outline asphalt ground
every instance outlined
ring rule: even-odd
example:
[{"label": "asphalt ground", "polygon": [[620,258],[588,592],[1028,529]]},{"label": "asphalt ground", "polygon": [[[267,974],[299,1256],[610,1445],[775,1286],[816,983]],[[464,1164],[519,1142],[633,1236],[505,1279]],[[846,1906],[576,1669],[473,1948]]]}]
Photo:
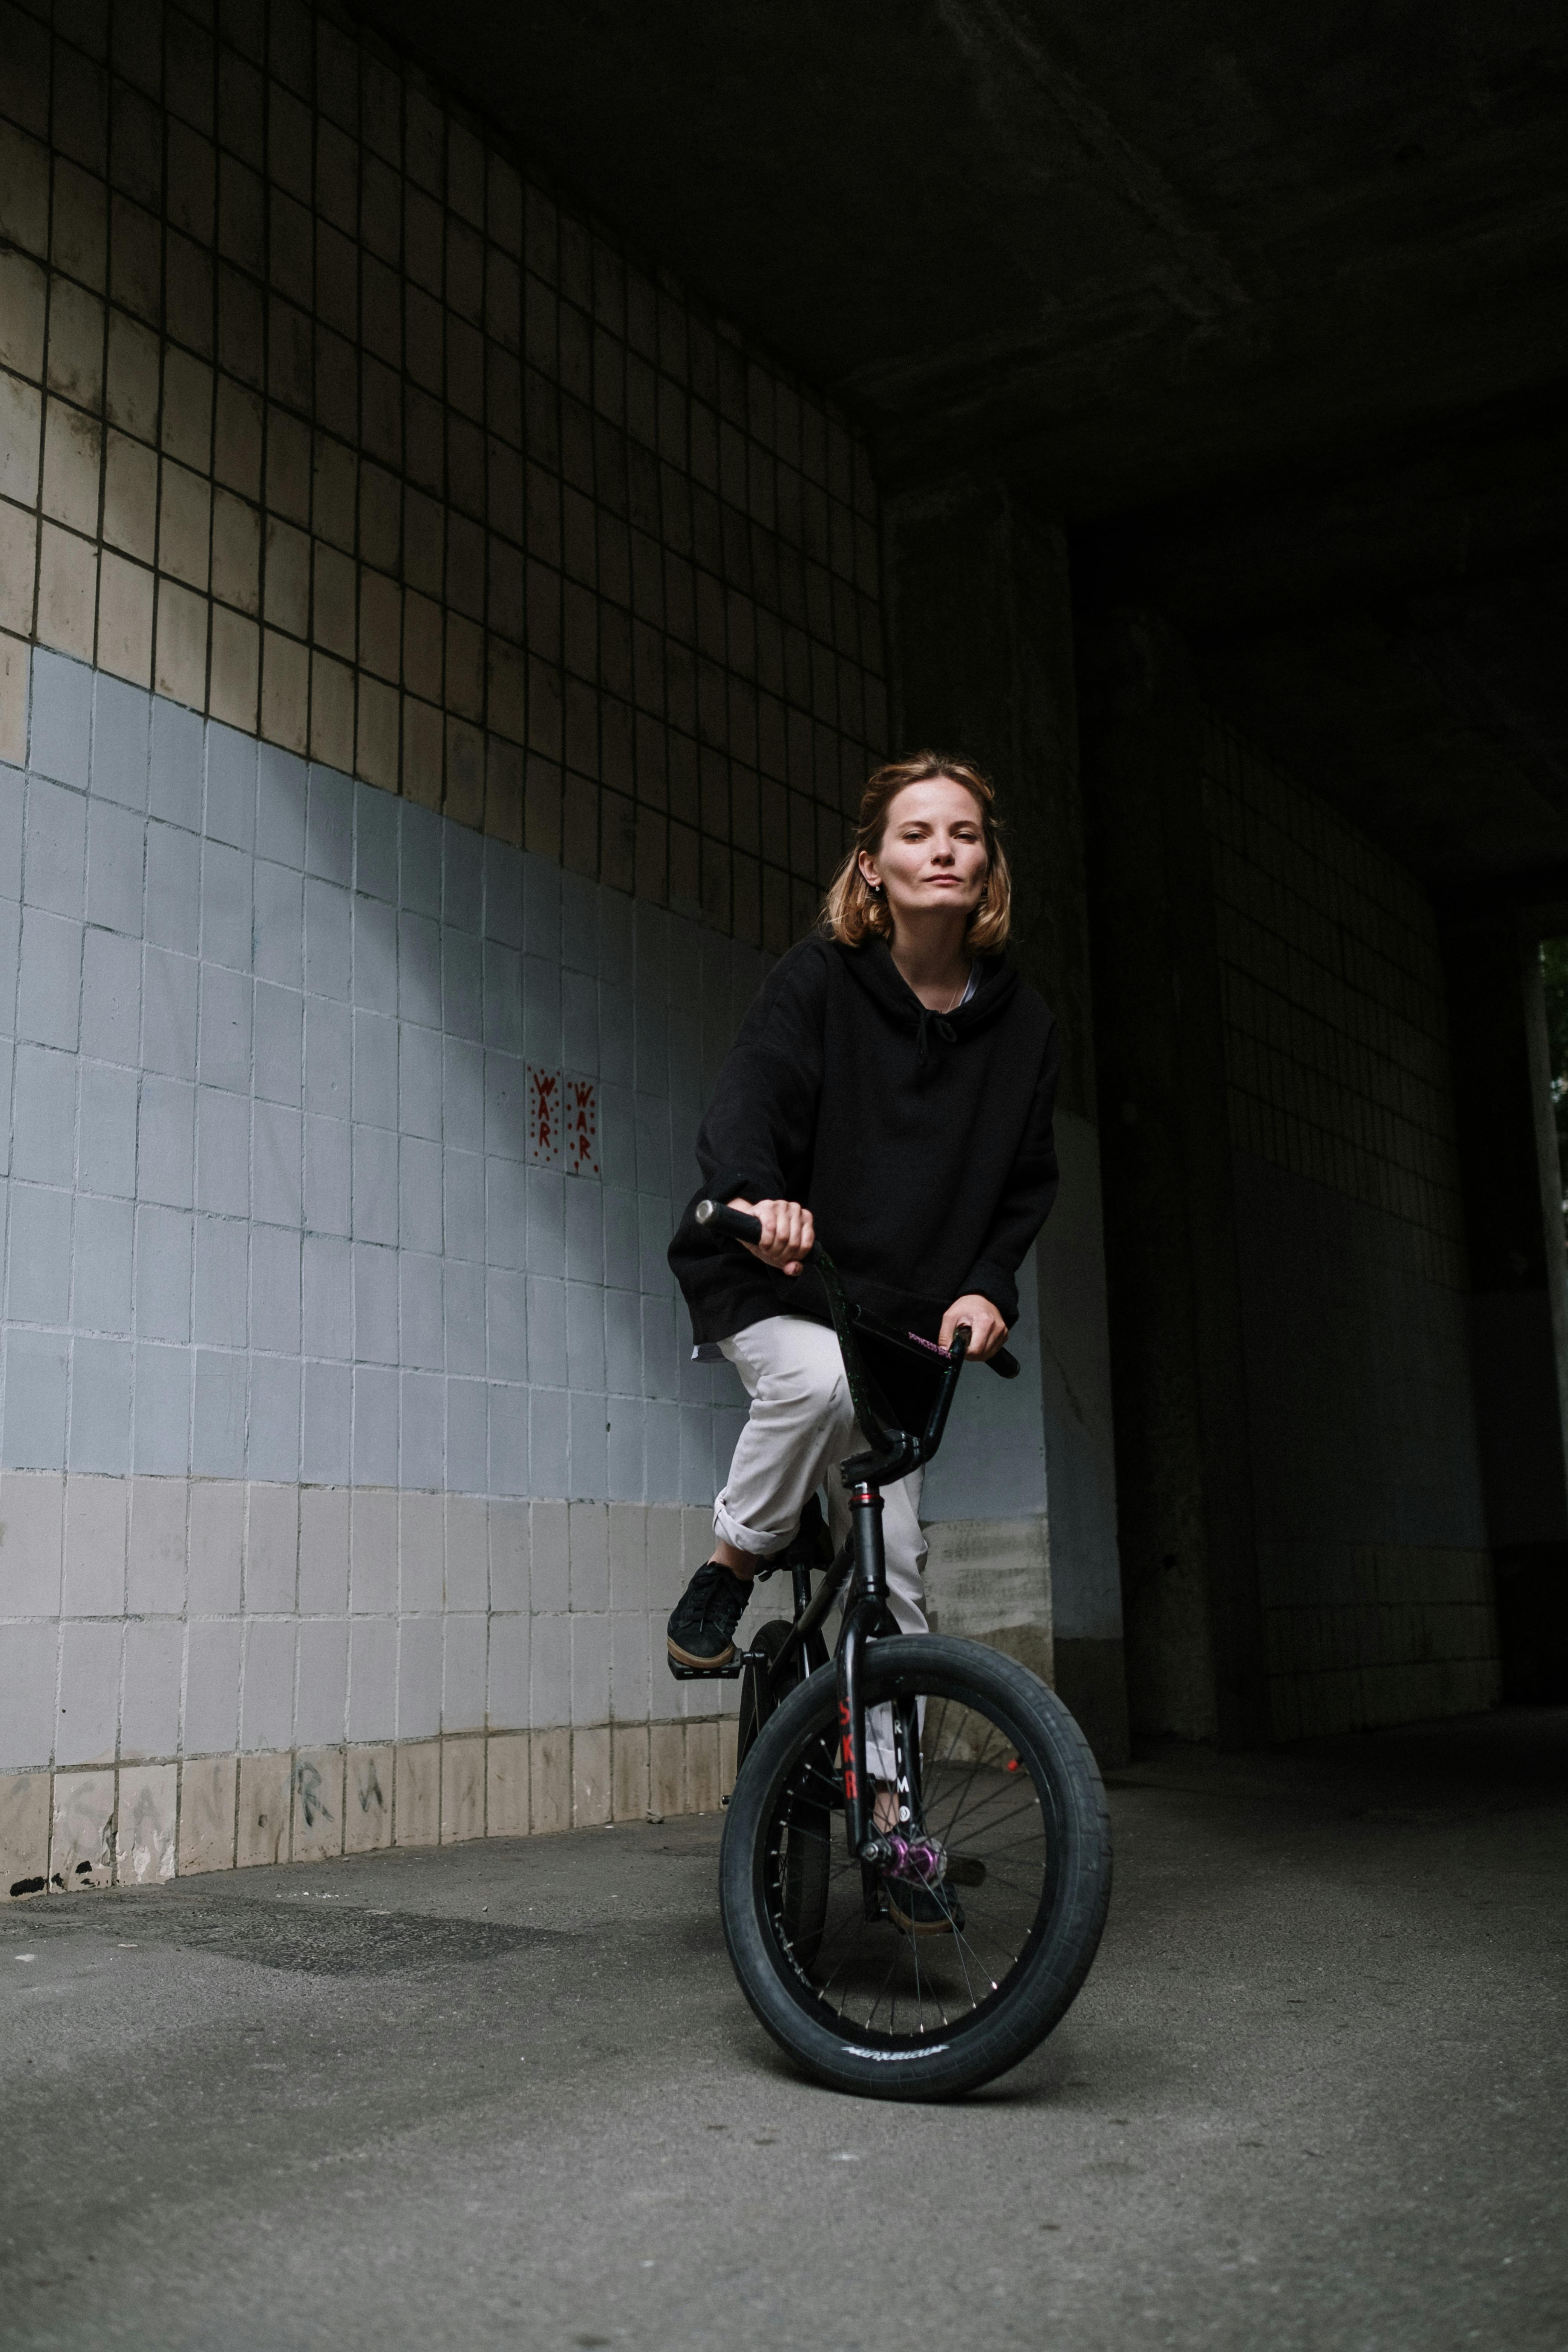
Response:
[{"label": "asphalt ground", "polygon": [[1418,2352],[1568,2345],[1568,2048],[1563,2002],[1568,1875],[1568,1712],[1518,1711],[1238,1759],[1163,1751],[1112,1778],[1117,1885],[1101,1957],[1068,2020],[1014,2075],[961,2105],[894,2105],[844,2099],[798,2080],[755,2025],[729,1972],[715,1907],[720,1816],[193,1879],[161,1889],[46,1896],[0,1909],[0,2345],[60,2352],[647,2347],[908,2352],[931,2346],[1214,2352]]}]

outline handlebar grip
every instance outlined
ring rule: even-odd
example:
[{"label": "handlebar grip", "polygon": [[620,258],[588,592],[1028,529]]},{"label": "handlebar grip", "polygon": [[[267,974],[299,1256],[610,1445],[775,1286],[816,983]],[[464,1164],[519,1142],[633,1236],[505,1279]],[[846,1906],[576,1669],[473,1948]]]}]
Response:
[{"label": "handlebar grip", "polygon": [[[999,1349],[994,1356],[987,1360],[988,1368],[1004,1379],[1010,1380],[1016,1378],[1021,1370],[1020,1363],[1005,1349]],[[969,1326],[959,1326],[954,1336],[954,1346],[962,1339],[965,1360],[972,1334]]]},{"label": "handlebar grip", "polygon": [[763,1229],[759,1219],[711,1200],[706,1199],[698,1203],[694,1213],[697,1223],[710,1232],[728,1235],[754,1244],[761,1241]]}]

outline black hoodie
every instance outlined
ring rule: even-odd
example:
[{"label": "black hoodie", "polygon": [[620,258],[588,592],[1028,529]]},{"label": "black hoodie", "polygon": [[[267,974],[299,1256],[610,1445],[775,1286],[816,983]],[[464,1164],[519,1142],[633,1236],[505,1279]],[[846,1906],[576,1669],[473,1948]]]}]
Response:
[{"label": "black hoodie", "polygon": [[933,1339],[948,1305],[971,1292],[990,1298],[1011,1326],[1019,1315],[1015,1273],[1053,1203],[1058,1180],[1051,1122],[1060,1055],[1054,1016],[1005,958],[982,959],[973,996],[946,1016],[927,1012],[879,940],[850,949],[818,933],[790,949],[764,982],[724,1063],[695,1148],[704,1182],[683,1216],[668,1252],[700,1343],[727,1338],[766,1317],[788,1312],[827,1320],[821,1284],[810,1272],[794,1278],[766,1267],[731,1241],[709,1239],[691,1214],[701,1197],[795,1200],[811,1209],[819,1236],[842,1272],[850,1296],[887,1319]]}]

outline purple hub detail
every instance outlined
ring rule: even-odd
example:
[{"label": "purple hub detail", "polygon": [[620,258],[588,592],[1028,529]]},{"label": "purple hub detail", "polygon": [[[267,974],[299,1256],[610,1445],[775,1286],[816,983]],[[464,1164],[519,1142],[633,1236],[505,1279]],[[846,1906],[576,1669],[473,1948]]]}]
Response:
[{"label": "purple hub detail", "polygon": [[887,1843],[891,1850],[891,1858],[887,1867],[887,1874],[893,1878],[933,1885],[941,1883],[947,1857],[942,1845],[929,1837],[909,1838],[896,1832],[887,1834]]}]

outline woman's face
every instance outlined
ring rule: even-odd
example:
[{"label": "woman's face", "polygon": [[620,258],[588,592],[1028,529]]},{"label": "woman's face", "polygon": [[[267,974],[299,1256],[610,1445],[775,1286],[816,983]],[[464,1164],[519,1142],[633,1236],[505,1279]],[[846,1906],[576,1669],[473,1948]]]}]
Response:
[{"label": "woman's face", "polygon": [[980,809],[973,794],[951,778],[942,777],[904,786],[889,804],[882,837],[875,852],[860,852],[859,867],[867,881],[880,884],[896,925],[942,910],[962,911],[966,919],[978,904],[985,884],[988,866]]}]

